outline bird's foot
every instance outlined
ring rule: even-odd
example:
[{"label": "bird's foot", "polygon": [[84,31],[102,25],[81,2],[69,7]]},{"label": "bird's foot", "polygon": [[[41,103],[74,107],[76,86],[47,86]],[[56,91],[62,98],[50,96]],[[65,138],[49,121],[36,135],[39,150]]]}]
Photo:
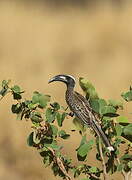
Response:
[{"label": "bird's foot", "polygon": [[72,117],[74,116],[74,113],[72,112],[71,111],[68,115]]}]

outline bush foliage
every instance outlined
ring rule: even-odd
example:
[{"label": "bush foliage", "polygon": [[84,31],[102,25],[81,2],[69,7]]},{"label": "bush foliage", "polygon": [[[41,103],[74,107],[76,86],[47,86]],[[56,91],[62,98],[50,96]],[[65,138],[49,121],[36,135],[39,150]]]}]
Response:
[{"label": "bush foliage", "polygon": [[[132,125],[127,117],[125,117],[119,114],[119,109],[123,111],[123,104],[121,101],[113,100],[107,100],[100,98],[93,85],[87,80],[83,78],[79,78],[79,83],[83,91],[85,92],[87,100],[89,101],[92,108],[101,125],[102,128],[115,150],[115,151],[110,153],[104,146],[100,138],[93,133],[93,138],[89,140],[87,138],[87,127],[82,124],[77,118],[73,117],[71,113],[69,113],[68,108],[64,108],[57,102],[53,102],[50,95],[45,94],[35,91],[30,99],[26,99],[23,97],[24,91],[17,85],[12,86],[10,81],[3,80],[1,84],[1,91],[0,89],[1,100],[9,93],[11,94],[14,100],[14,103],[11,108],[12,113],[16,114],[17,120],[29,120],[32,122],[31,131],[27,139],[27,144],[31,147],[33,147],[37,149],[43,160],[44,165],[51,168],[55,176],[59,176],[63,179],[71,180],[75,178],[83,178],[80,180],[97,180],[102,179],[107,180],[113,173],[120,172],[123,176],[125,180],[131,179],[132,173],[132,153],[131,155],[132,147]],[[76,127],[75,133],[79,132],[82,137],[79,147],[76,147],[75,151],[77,155],[78,165],[74,165],[71,158],[62,154],[63,145],[59,143],[60,138],[66,141],[70,138],[71,134],[66,132],[63,128],[63,122],[68,120],[66,118],[71,118],[73,122]],[[91,166],[87,160],[90,151],[93,151],[93,146],[95,149],[95,161],[99,161],[102,166],[101,168],[95,166]],[[122,93],[121,96],[126,102],[132,101],[132,89],[131,86],[128,92]]]}]

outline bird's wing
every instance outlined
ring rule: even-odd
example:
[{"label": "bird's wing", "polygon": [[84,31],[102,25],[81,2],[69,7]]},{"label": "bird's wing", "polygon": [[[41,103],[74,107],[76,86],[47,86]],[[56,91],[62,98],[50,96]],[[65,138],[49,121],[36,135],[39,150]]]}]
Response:
[{"label": "bird's wing", "polygon": [[92,109],[90,104],[88,100],[83,96],[77,92],[75,90],[75,96],[79,97],[77,98],[79,99],[83,102],[84,102],[86,107],[93,113],[97,121],[100,123],[99,118],[99,114],[98,114]]},{"label": "bird's wing", "polygon": [[88,101],[80,94],[76,92],[74,94],[76,101],[77,99],[77,103],[78,105],[76,107],[76,113],[77,117],[81,119],[85,124],[90,125],[91,125],[92,121],[96,120],[95,119],[95,117],[93,113],[92,114],[92,110]]},{"label": "bird's wing", "polygon": [[77,108],[75,112],[76,116],[86,124],[91,126],[91,127],[96,133],[99,137],[101,137],[104,142],[106,146],[107,147],[111,148],[113,151],[113,147],[110,144],[110,143],[106,136],[102,130],[101,127],[97,121],[96,117],[95,117],[94,113],[93,113],[89,103],[82,95],[76,92],[75,91],[74,97],[75,95],[75,99],[77,99],[78,106],[77,104],[76,108]]},{"label": "bird's wing", "polygon": [[79,92],[74,91],[76,97],[82,101],[85,102],[86,106],[92,110],[90,106],[89,102],[85,97],[78,93]]}]

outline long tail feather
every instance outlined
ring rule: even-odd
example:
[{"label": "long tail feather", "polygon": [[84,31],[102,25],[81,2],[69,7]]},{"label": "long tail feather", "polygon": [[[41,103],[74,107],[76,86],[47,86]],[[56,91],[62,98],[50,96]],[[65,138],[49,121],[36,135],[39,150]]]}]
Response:
[{"label": "long tail feather", "polygon": [[92,121],[91,127],[92,127],[95,132],[96,132],[99,137],[101,137],[101,138],[109,151],[114,151],[114,149],[111,145],[108,139],[102,130],[99,124],[98,124],[94,121]]}]

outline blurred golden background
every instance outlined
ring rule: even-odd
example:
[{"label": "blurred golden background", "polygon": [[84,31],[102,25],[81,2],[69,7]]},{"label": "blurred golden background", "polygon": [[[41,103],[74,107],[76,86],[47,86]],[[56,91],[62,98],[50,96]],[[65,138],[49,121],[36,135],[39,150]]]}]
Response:
[{"label": "blurred golden background", "polygon": [[[64,96],[65,86],[59,82],[48,86],[48,79],[57,74],[72,74],[77,80],[80,76],[89,79],[95,86],[101,97],[109,99],[110,98],[121,99],[120,94],[128,89],[131,84],[132,70],[132,3],[120,1],[108,3],[98,3],[96,2],[91,4],[84,0],[81,5],[79,0],[75,3],[74,1],[63,4],[56,0],[57,3],[50,3],[39,1],[35,4],[35,0],[27,2],[18,0],[14,1],[0,0],[0,72],[1,80],[6,79],[11,79],[13,84],[20,85],[26,92],[25,97],[30,98],[32,92],[36,90],[43,93],[52,95],[53,101],[58,101],[65,105]],[[15,119],[15,115],[11,114],[10,106],[13,102],[9,95],[0,102],[1,113],[0,136],[0,152],[1,156],[0,167],[0,180],[48,180],[61,179],[53,177],[51,170],[44,168],[41,158],[35,149],[28,147],[26,143],[27,136],[31,130],[30,123],[17,121]],[[76,159],[75,149],[81,141],[73,134],[72,138],[69,143],[65,143],[65,153]],[[125,114],[129,113],[131,108],[130,105],[125,105]],[[118,174],[117,176],[113,176],[113,180],[118,180],[122,177]],[[72,125],[70,121],[65,124],[65,129]],[[82,93],[77,82],[76,90]],[[88,157],[90,162],[93,159],[92,154]],[[131,118],[130,114],[127,115]]]}]

